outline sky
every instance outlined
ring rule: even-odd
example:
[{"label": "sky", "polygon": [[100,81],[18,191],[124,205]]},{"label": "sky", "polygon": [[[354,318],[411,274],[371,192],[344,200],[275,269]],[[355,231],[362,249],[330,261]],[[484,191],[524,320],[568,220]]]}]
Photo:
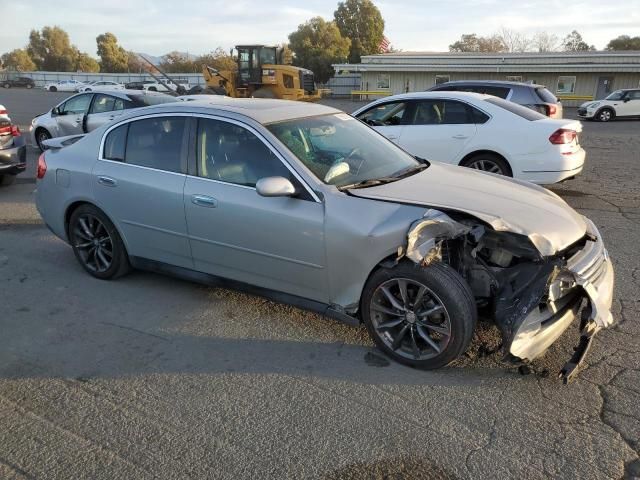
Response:
[{"label": "sky", "polygon": [[[26,46],[30,29],[39,29],[47,25],[57,25],[68,31],[72,42],[81,50],[96,56],[95,36],[108,31],[114,33],[127,50],[159,55],[175,50],[196,54],[207,53],[219,46],[227,50],[237,44],[248,43],[274,44],[285,42],[289,33],[314,15],[332,19],[338,1],[307,0],[303,2],[286,0],[63,0],[0,0],[0,8],[4,20],[0,35],[0,53]],[[447,0],[443,1],[415,0],[374,0],[386,22],[385,33],[394,48],[406,51],[444,51],[464,33],[491,34],[503,26],[530,35],[544,31],[563,37],[574,29],[580,32],[587,43],[603,49],[609,40],[623,34],[640,36],[640,0]]]}]

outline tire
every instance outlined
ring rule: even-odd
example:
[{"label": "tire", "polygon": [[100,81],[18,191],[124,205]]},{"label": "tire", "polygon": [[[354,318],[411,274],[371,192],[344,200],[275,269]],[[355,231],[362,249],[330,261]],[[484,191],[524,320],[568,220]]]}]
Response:
[{"label": "tire", "polygon": [[493,153],[479,153],[465,160],[461,164],[461,166],[511,177],[513,176],[510,166],[503,157]]},{"label": "tire", "polygon": [[128,273],[131,269],[124,244],[114,225],[102,211],[90,204],[84,204],[74,210],[69,221],[68,236],[75,255],[80,264],[89,274],[98,279],[107,280],[115,279]]},{"label": "tire", "polygon": [[50,86],[49,89],[50,92],[57,92],[57,88],[54,86]]},{"label": "tire", "polygon": [[[451,267],[443,263],[437,262],[425,267],[406,262],[391,268],[381,268],[372,274],[365,285],[361,301],[362,317],[369,334],[380,350],[397,362],[421,369],[433,369],[443,367],[457,358],[468,348],[475,330],[477,319],[477,311],[473,294],[464,279]],[[402,287],[403,283],[407,302],[403,302]],[[423,293],[422,298],[418,299],[421,289]],[[387,293],[394,299],[393,303]]]},{"label": "tire", "polygon": [[594,117],[596,119],[600,122],[608,122],[614,119],[615,117],[615,112],[613,109],[609,108],[604,108],[600,110],[599,110]]},{"label": "tire", "polygon": [[27,84],[26,87],[28,89],[30,89],[34,87],[30,84]]},{"label": "tire", "polygon": [[17,176],[13,175],[5,174],[4,175],[0,175],[0,187],[5,187],[11,185],[15,182]]},{"label": "tire", "polygon": [[90,88],[86,88],[85,90],[84,88],[84,92],[89,92],[93,90]]},{"label": "tire", "polygon": [[270,89],[266,88],[261,88],[253,92],[252,97],[255,98],[275,99],[276,97],[275,93]]},{"label": "tire", "polygon": [[43,128],[38,128],[36,131],[35,137],[38,148],[43,152],[47,149],[42,145],[42,141],[52,138],[51,134],[45,129]]},{"label": "tire", "polygon": [[155,87],[149,87],[148,90],[153,92],[157,92],[157,88]]},{"label": "tire", "polygon": [[8,83],[6,83],[2,86],[6,89],[8,89],[12,86]]}]

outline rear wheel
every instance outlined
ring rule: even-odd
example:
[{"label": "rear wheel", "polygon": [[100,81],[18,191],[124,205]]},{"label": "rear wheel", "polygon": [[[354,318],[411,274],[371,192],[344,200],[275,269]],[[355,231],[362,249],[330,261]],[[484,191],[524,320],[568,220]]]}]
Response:
[{"label": "rear wheel", "polygon": [[472,293],[463,278],[445,263],[434,263],[427,267],[404,263],[390,269],[384,268],[373,273],[365,286],[361,303],[363,319],[370,335],[378,347],[389,356],[400,363],[424,369],[440,368],[457,358],[467,349],[475,329],[477,313]]},{"label": "rear wheel", "polygon": [[13,175],[3,174],[5,175],[0,175],[0,187],[8,186],[14,183],[17,176]]},{"label": "rear wheel", "polygon": [[101,279],[114,279],[127,273],[130,269],[127,253],[121,238],[115,227],[102,211],[92,205],[87,204],[79,206],[72,214],[69,223],[68,236],[76,257],[85,270],[94,277]]},{"label": "rear wheel", "polygon": [[257,98],[275,99],[276,97],[275,93],[270,89],[266,88],[261,88],[253,92],[252,97]]},{"label": "rear wheel", "polygon": [[5,89],[11,88],[9,87],[12,86],[8,83],[6,83],[3,85]]},{"label": "rear wheel", "polygon": [[606,122],[610,121],[615,117],[615,113],[612,109],[608,108],[604,108],[597,112],[597,113],[595,117],[598,121],[602,122]]},{"label": "rear wheel", "polygon": [[50,92],[57,92],[57,88],[54,86],[50,86],[49,89]]},{"label": "rear wheel", "polygon": [[36,130],[35,139],[36,137],[36,142],[38,146],[41,151],[44,151],[46,148],[43,144],[44,141],[49,139],[52,138],[49,132],[43,128],[40,128]]},{"label": "rear wheel", "polygon": [[496,154],[490,153],[480,153],[464,161],[461,165],[466,167],[502,175],[507,176],[512,176],[511,170],[507,162],[501,157]]}]

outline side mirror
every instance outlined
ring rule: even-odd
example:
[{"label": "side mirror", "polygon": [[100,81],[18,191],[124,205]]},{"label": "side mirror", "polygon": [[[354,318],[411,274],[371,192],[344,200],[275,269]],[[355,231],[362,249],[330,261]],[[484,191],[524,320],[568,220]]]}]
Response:
[{"label": "side mirror", "polygon": [[296,195],[296,191],[291,181],[283,177],[277,176],[272,177],[261,178],[256,184],[256,190],[259,195],[266,197],[290,197]]},{"label": "side mirror", "polygon": [[631,98],[627,97],[623,99],[623,102],[626,103],[630,101],[630,99]]}]

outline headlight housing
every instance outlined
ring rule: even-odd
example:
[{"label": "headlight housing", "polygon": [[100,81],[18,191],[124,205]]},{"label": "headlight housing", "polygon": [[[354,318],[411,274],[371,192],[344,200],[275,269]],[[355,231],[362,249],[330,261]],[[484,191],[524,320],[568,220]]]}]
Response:
[{"label": "headlight housing", "polygon": [[600,102],[592,102],[594,103],[590,103],[586,105],[586,108],[594,108],[600,105]]}]

